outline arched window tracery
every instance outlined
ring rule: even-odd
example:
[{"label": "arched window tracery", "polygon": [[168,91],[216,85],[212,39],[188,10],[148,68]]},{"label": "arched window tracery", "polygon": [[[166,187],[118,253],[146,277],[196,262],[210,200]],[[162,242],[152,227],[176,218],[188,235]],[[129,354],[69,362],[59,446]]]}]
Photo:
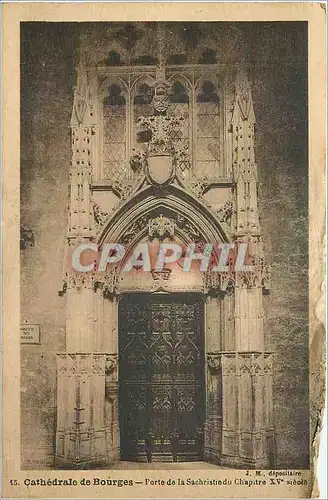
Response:
[{"label": "arched window tracery", "polygon": [[175,149],[181,153],[179,156],[178,167],[183,176],[185,177],[190,166],[191,142],[191,127],[190,98],[190,93],[185,82],[184,83],[180,77],[173,77],[171,80],[171,88],[168,97],[169,100],[168,115],[171,116],[181,117],[182,119],[176,127],[173,127],[170,133],[170,138],[173,142],[175,146]]},{"label": "arched window tracery", "polygon": [[220,121],[220,101],[218,88],[211,80],[205,80],[200,85],[196,96],[197,144],[196,148],[197,164],[197,169],[200,173],[215,177],[219,175],[220,161],[220,134],[221,130]]},{"label": "arched window tracery", "polygon": [[132,103],[132,121],[131,125],[132,135],[132,148],[144,150],[143,143],[147,143],[150,139],[149,132],[147,129],[142,129],[137,125],[139,116],[150,116],[154,113],[151,104],[153,96],[152,81],[151,79],[142,77],[133,90]]},{"label": "arched window tracery", "polygon": [[133,97],[133,132],[134,142],[139,143],[147,142],[149,138],[146,136],[148,131],[144,131],[137,128],[137,122],[139,117],[144,116],[150,116],[154,113],[151,104],[153,96],[153,90],[150,84],[143,81],[137,87]]},{"label": "arched window tracery", "polygon": [[[177,162],[178,171],[185,179],[194,173],[198,177],[206,176],[211,177],[217,177],[221,175],[220,157],[222,156],[222,127],[221,104],[218,83],[210,75],[193,84],[191,78],[187,75],[168,71],[167,79],[169,83],[167,116],[179,117],[179,122],[170,129],[170,138],[174,144],[174,148],[178,151],[176,158],[180,158]],[[103,114],[102,123],[103,161],[102,178],[107,179],[116,179],[123,176],[127,177],[134,175],[129,166],[130,155],[136,150],[146,151],[146,145],[149,141],[149,130],[140,130],[137,125],[139,116],[149,117],[156,113],[152,103],[154,92],[154,74],[146,72],[129,81],[126,75],[123,79],[118,76],[112,79],[102,100]]]},{"label": "arched window tracery", "polygon": [[112,83],[109,87],[103,102],[103,175],[105,179],[110,179],[117,178],[117,173],[125,169],[126,159],[126,99],[122,87],[116,83]]}]

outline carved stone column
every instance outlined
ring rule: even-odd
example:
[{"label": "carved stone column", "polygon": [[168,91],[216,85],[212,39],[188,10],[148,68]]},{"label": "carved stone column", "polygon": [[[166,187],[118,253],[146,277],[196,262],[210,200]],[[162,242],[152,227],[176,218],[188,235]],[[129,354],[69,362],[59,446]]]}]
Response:
[{"label": "carved stone column", "polygon": [[97,170],[99,158],[97,154],[97,147],[99,150],[99,128],[95,111],[92,93],[92,85],[88,79],[86,70],[84,66],[81,62],[78,68],[77,75],[77,86],[74,92],[74,98],[71,119],[71,142],[72,152],[69,177],[70,197],[67,234],[69,238],[81,236],[89,238],[92,237],[94,229],[93,212],[93,207],[91,197],[91,188],[93,168]]},{"label": "carved stone column", "polygon": [[272,418],[272,369],[273,357],[271,353],[255,352],[245,353],[220,353],[220,368],[222,383],[222,436],[221,465],[233,467],[256,468],[266,468],[272,466],[272,460],[274,452],[274,432]]},{"label": "carved stone column", "polygon": [[222,392],[220,372],[220,356],[217,354],[207,354],[206,389],[206,414],[205,433],[204,452],[205,460],[219,464],[221,459],[222,435]]},{"label": "carved stone column", "polygon": [[94,316],[95,294],[92,277],[89,274],[68,272],[66,284],[67,303],[66,338],[66,348],[67,352],[74,353],[91,352],[96,351],[94,331]]},{"label": "carved stone column", "polygon": [[[220,401],[219,380],[217,371],[210,368],[215,365],[216,359],[207,354],[206,375],[206,419],[204,433],[205,442],[204,443],[204,450],[205,460],[219,463],[221,443],[221,422]],[[221,329],[222,321],[221,310],[222,296],[215,292],[210,294],[206,297],[205,310],[205,336],[206,340],[205,343],[206,353],[216,352],[221,350]]]},{"label": "carved stone column", "polygon": [[113,444],[117,447],[117,440],[113,439],[113,433],[110,429],[115,429],[117,418],[115,410],[108,413],[108,406],[105,402],[105,395],[106,379],[110,379],[111,384],[117,384],[117,378],[116,355],[88,353],[78,354],[57,354],[57,418],[56,441],[56,462],[57,466],[76,468],[105,463],[114,458]]},{"label": "carved stone column", "polygon": [[67,322],[66,326],[67,352],[58,354],[57,387],[56,464],[60,467],[83,467],[109,463],[119,458],[118,392],[117,369],[117,303],[115,298],[112,277],[108,276],[100,280],[92,273],[77,273],[67,272],[65,290],[67,294]]},{"label": "carved stone column", "polygon": [[120,438],[119,415],[118,386],[119,385],[118,378],[118,355],[116,354],[106,355],[106,369],[105,392],[105,418],[106,440],[106,445],[107,459],[109,463],[119,460],[120,456]]},{"label": "carved stone column", "polygon": [[103,341],[103,346],[108,346],[111,352],[118,353],[118,301],[116,296],[104,299],[104,318]]},{"label": "carved stone column", "polygon": [[101,276],[94,279],[95,298],[94,317],[94,327],[95,345],[94,349],[98,350],[102,352],[109,351],[114,353],[118,353],[118,299],[115,293],[117,280],[117,275],[114,270],[112,273]]},{"label": "carved stone column", "polygon": [[235,339],[236,335],[235,328],[235,295],[231,289],[228,292],[224,293],[221,303],[220,316],[221,314],[221,328],[222,332],[221,339],[221,351],[230,351],[235,349]]},{"label": "carved stone column", "polygon": [[[63,291],[67,294],[66,352],[58,355],[56,460],[59,465],[79,467],[89,463],[107,462],[116,458],[118,449],[117,404],[117,345],[115,324],[116,316],[116,301],[107,297],[114,295],[114,290],[112,276],[98,279],[93,272],[85,273],[75,273],[68,267]],[[70,168],[70,194],[67,233],[68,246],[75,247],[80,243],[87,243],[94,237],[95,227],[92,193],[92,181],[100,178],[99,151],[99,110],[97,80],[94,69],[88,71],[82,54],[77,73],[77,84],[74,94],[73,108],[71,117],[72,153]]]},{"label": "carved stone column", "polygon": [[205,459],[221,465],[240,468],[267,468],[273,466],[274,448],[274,432],[272,416],[272,403],[273,357],[272,353],[254,352],[241,353],[231,352],[208,353],[207,358],[208,373],[207,378],[207,418],[205,438]]},{"label": "carved stone column", "polygon": [[222,325],[221,352],[208,351],[208,367],[210,384],[219,395],[219,401],[214,410],[220,418],[221,432],[221,447],[215,449],[211,456],[221,464],[232,467],[258,468],[272,466],[273,444],[272,403],[272,354],[265,351],[262,296],[263,288],[268,288],[269,272],[263,257],[257,198],[257,167],[254,154],[254,129],[255,119],[250,85],[245,72],[241,68],[237,74],[235,85],[235,98],[231,121],[232,171],[235,188],[234,210],[232,222],[235,243],[247,243],[251,261],[247,265],[253,265],[253,269],[236,269],[234,264],[228,271],[209,278],[211,287],[223,291],[227,291],[221,305]]},{"label": "carved stone column", "polygon": [[206,331],[206,352],[214,352],[222,350],[221,349],[221,298],[216,295],[208,295],[206,299],[205,307],[206,315],[205,319]]},{"label": "carved stone column", "polygon": [[237,277],[235,291],[235,346],[234,350],[239,351],[264,351],[264,346],[263,317],[262,290],[262,286],[249,286],[248,283],[242,280]]}]

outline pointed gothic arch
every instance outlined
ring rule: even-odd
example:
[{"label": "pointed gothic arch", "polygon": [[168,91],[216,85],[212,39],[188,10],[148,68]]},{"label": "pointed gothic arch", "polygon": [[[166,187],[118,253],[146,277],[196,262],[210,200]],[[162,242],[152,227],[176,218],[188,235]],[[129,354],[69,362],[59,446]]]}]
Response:
[{"label": "pointed gothic arch", "polygon": [[[139,223],[144,224],[145,220],[151,218],[152,213],[157,213],[163,210],[172,216],[173,219],[179,216],[183,217],[184,221],[192,225],[199,233],[204,242],[213,243],[227,243],[233,241],[228,228],[218,221],[210,210],[192,194],[174,184],[167,187],[163,190],[157,188],[153,186],[147,186],[131,197],[109,218],[96,237],[97,244],[101,246],[106,240],[119,242],[123,235],[127,234],[132,223],[136,229]],[[181,226],[180,230],[183,234],[185,232]],[[189,234],[189,240],[192,241],[192,236]]]}]

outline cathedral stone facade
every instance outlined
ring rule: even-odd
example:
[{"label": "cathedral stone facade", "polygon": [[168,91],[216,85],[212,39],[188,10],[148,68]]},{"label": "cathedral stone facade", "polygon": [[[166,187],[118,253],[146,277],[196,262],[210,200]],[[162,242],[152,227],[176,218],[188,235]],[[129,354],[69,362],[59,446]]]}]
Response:
[{"label": "cathedral stone facade", "polygon": [[[262,165],[257,165],[255,154],[257,135],[249,64],[241,61],[221,62],[214,31],[209,29],[195,42],[194,26],[171,23],[116,23],[99,27],[92,25],[79,31],[75,83],[71,109],[71,162],[67,166],[69,190],[66,231],[62,248],[62,284],[58,287],[64,313],[63,329],[65,341],[53,355],[56,360],[55,389],[54,466],[72,468],[105,467],[119,460],[146,461],[206,461],[224,466],[246,468],[268,468],[276,465],[276,450],[273,388],[276,353],[269,347],[263,301],[270,290],[270,267],[266,262],[260,218],[259,176]],[[233,266],[221,272],[201,272],[197,266],[184,273],[180,261],[162,269],[122,271],[122,262],[108,266],[106,272],[75,273],[68,264],[71,253],[79,244],[96,243],[100,249],[112,242],[121,244],[131,252],[140,242],[155,250],[162,243],[194,244],[201,250],[207,244],[248,244],[253,272],[238,271]]]}]

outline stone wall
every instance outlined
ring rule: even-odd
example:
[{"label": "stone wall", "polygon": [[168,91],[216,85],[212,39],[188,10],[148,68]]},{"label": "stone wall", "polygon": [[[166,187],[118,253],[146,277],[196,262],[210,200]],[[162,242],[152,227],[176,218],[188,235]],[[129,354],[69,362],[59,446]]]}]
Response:
[{"label": "stone wall", "polygon": [[41,346],[21,346],[21,427],[22,467],[41,468],[53,465],[53,449],[56,408],[56,365],[55,353],[65,350],[65,298],[59,297],[58,293],[61,283],[64,258],[63,254],[66,229],[68,198],[68,170],[70,159],[70,134],[69,125],[72,101],[72,49],[63,45],[63,40],[70,41],[66,29],[63,37],[56,26],[49,24],[38,30],[30,25],[22,28],[22,55],[21,146],[21,225],[33,231],[35,244],[21,251],[21,323],[41,324]]},{"label": "stone wall", "polygon": [[[305,25],[301,23],[221,23],[213,31],[213,22],[209,28],[193,25],[190,31],[205,30],[219,33],[220,42],[217,61],[237,61],[243,56],[252,64],[253,98],[257,121],[256,130],[256,154],[260,178],[260,213],[267,258],[272,266],[272,292],[265,299],[266,317],[265,321],[266,349],[275,352],[275,386],[274,384],[277,467],[306,467],[308,463],[308,361],[307,234],[306,75],[304,67],[306,59]],[[69,124],[72,104],[78,29],[75,24],[27,23],[22,25],[22,41],[21,214],[21,225],[34,232],[35,245],[21,251],[21,322],[41,324],[41,346],[22,346],[21,352],[22,420],[22,468],[44,468],[53,466],[53,451],[56,399],[55,353],[65,351],[65,298],[58,295],[61,283],[68,200],[68,174],[71,150]]]},{"label": "stone wall", "polygon": [[259,212],[260,210],[265,251],[272,270],[272,287],[270,295],[265,298],[265,332],[267,340],[267,349],[275,352],[274,414],[278,460],[282,467],[305,467],[308,462],[308,381],[308,273],[307,269],[308,257],[307,230],[308,232],[307,159],[305,151],[307,129],[306,118],[306,105],[304,97],[305,83],[295,67],[276,67],[274,72],[264,71],[260,81],[258,76],[254,82],[254,91],[253,95],[257,120],[257,159],[260,175]]}]

